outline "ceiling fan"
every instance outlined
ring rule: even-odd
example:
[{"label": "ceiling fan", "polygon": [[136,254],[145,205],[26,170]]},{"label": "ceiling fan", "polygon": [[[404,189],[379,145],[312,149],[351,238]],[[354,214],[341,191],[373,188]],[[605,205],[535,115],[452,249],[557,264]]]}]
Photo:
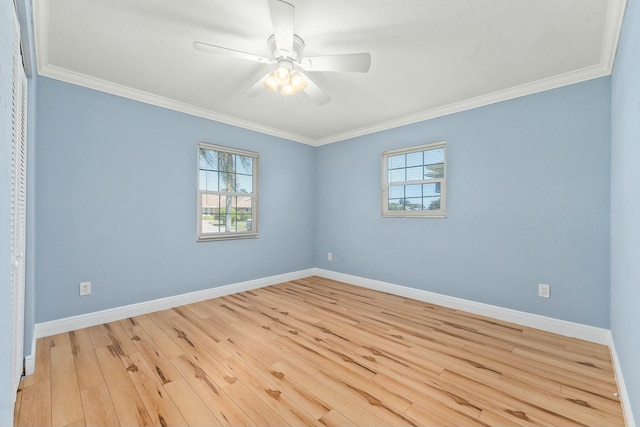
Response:
[{"label": "ceiling fan", "polygon": [[295,9],[293,5],[282,0],[268,0],[270,14],[274,32],[267,40],[270,56],[266,57],[198,41],[192,43],[195,49],[216,54],[229,56],[262,64],[275,64],[274,70],[266,74],[244,93],[248,96],[255,96],[265,87],[273,92],[283,95],[291,95],[303,91],[314,101],[319,105],[325,104],[332,99],[302,71],[315,72],[368,72],[370,68],[371,57],[369,53],[340,54],[305,57],[303,51],[305,45],[303,39],[294,33]]}]

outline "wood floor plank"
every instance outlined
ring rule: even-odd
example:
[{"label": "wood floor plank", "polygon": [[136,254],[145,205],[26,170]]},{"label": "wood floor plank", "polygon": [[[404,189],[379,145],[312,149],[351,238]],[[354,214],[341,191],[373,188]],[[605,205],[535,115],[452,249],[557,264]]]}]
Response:
[{"label": "wood floor plank", "polygon": [[617,417],[610,414],[599,411],[580,400],[574,400],[564,399],[551,391],[532,387],[527,384],[515,379],[504,378],[495,383],[496,387],[506,391],[512,395],[524,399],[528,399],[533,403],[556,413],[562,413],[580,423],[587,424],[594,421],[601,425],[615,425],[623,422],[621,417]]},{"label": "wood floor plank", "polygon": [[62,346],[66,345],[70,345],[70,341],[69,334],[67,333],[61,333],[49,337],[50,348],[51,347]]},{"label": "wood floor plank", "polygon": [[140,334],[143,333],[149,336],[154,344],[169,360],[178,357],[183,354],[183,350],[171,338],[168,333],[159,326],[147,315],[121,320],[121,324],[130,338],[135,344],[138,339],[136,337],[140,338]]},{"label": "wood floor plank", "polygon": [[163,312],[154,313],[150,315],[154,322],[166,332],[182,350],[185,353],[199,352],[209,354],[217,358],[221,358],[230,357],[230,354],[218,343],[212,340],[196,327],[174,310],[168,310]]},{"label": "wood floor plank", "polygon": [[202,368],[194,361],[183,355],[171,361],[181,373],[183,377],[190,386],[207,405],[216,418],[225,426],[249,426],[253,425],[252,420],[246,415],[234,400],[222,392],[222,388],[218,387]]},{"label": "wood floor plank", "polygon": [[235,346],[239,346],[255,354],[259,354],[265,363],[272,364],[282,359],[282,355],[270,347],[273,342],[274,336],[268,334],[267,329],[260,328],[253,325],[249,325],[245,328],[233,323],[229,323],[219,326],[231,337],[219,344],[226,349],[231,355],[231,349]]},{"label": "wood floor plank", "polygon": [[38,339],[35,374],[22,380],[15,409],[16,426],[132,426],[157,425],[226,426],[285,425],[354,426],[552,426],[621,426],[625,424],[608,347],[487,317],[317,277],[310,277]]},{"label": "wood floor plank", "polygon": [[64,426],[79,419],[83,418],[83,410],[82,405],[76,372],[76,368],[72,351],[71,344],[55,346],[51,348],[51,396],[52,426]]},{"label": "wood floor plank", "polygon": [[355,423],[337,411],[333,409],[327,413],[320,418],[320,423],[325,426],[330,427],[358,427]]},{"label": "wood floor plank", "polygon": [[525,356],[529,359],[550,366],[550,370],[560,370],[571,375],[577,374],[591,379],[598,382],[604,383],[615,384],[615,380],[612,375],[611,371],[604,370],[592,364],[586,364],[575,361],[560,360],[552,355],[546,354],[542,352],[530,349],[516,348],[513,353]]},{"label": "wood floor plank", "polygon": [[480,415],[479,420],[484,423],[490,426],[497,427],[506,427],[521,426],[532,427],[537,425],[530,420],[524,420],[520,418],[513,419],[497,413],[491,409],[485,408]]},{"label": "wood floor plank", "polygon": [[229,337],[226,333],[216,326],[218,319],[208,317],[204,317],[199,316],[192,310],[191,306],[185,306],[183,312],[183,316],[195,326],[213,340],[214,342],[219,343],[226,340]]},{"label": "wood floor plank", "polygon": [[620,402],[620,398],[612,394],[607,396],[604,396],[589,392],[566,385],[562,385],[561,394],[572,400],[584,402],[591,407],[599,408],[601,410],[606,411],[614,415],[619,414]]},{"label": "wood floor plank", "polygon": [[366,410],[345,396],[338,391],[317,378],[306,373],[287,361],[284,360],[274,365],[277,370],[292,379],[302,387],[311,392],[321,401],[324,406],[334,409],[341,413],[355,424],[363,426],[389,426],[388,422]]},{"label": "wood floor plank", "polygon": [[217,427],[223,425],[209,409],[207,405],[183,379],[180,379],[164,384],[164,388],[182,414],[190,427]]},{"label": "wood floor plank", "polygon": [[72,351],[76,367],[79,389],[82,390],[95,387],[105,382],[95,352],[93,345],[88,332],[86,329],[76,330],[69,332],[70,342],[72,347]]},{"label": "wood floor plank", "polygon": [[392,392],[383,387],[371,387],[368,381],[353,374],[348,376],[346,371],[338,373],[331,372],[327,370],[324,370],[314,376],[315,378],[344,395],[370,412],[384,420],[391,425],[404,425],[411,426],[418,425],[415,421],[405,416],[404,412],[411,406],[412,402],[406,398]]},{"label": "wood floor plank", "polygon": [[44,427],[51,426],[51,388],[49,378],[45,381],[39,381],[23,388],[20,408],[20,412],[18,418],[18,426],[27,427]]},{"label": "wood floor plank", "polygon": [[[492,384],[482,383],[454,372],[446,370],[440,375],[444,379],[449,380],[458,390],[464,388],[478,396],[488,396],[494,401],[506,406],[505,412],[510,412],[524,419],[532,420],[538,425],[573,426],[584,424],[574,418],[575,412],[566,413],[566,408],[546,407],[540,396],[531,389],[525,390],[520,390],[516,387],[509,388],[505,383],[496,381]],[[614,423],[603,423],[600,418],[594,425],[617,425]]]},{"label": "wood floor plank", "polygon": [[39,338],[36,343],[35,367],[33,375],[23,377],[23,388],[33,384],[45,381],[49,383],[50,377],[50,350],[51,346],[50,337],[45,337],[43,338]]},{"label": "wood floor plank", "polygon": [[240,381],[244,385],[268,407],[272,410],[288,425],[294,426],[307,425],[319,425],[318,420],[305,411],[285,392],[279,388],[271,378],[257,374],[254,369],[250,368],[243,362],[236,358],[229,358],[224,362]]},{"label": "wood floor plank", "polygon": [[124,355],[121,359],[131,379],[151,418],[154,425],[171,426],[185,426],[187,423],[180,412],[162,386],[162,382],[157,379],[149,366],[140,353],[133,353],[129,355]]},{"label": "wood floor plank", "polygon": [[427,408],[415,402],[409,409],[406,414],[406,415],[423,421],[421,425],[444,426],[482,426],[489,427],[489,425],[477,419],[458,412],[447,410],[445,407],[436,405]]},{"label": "wood floor plank", "polygon": [[113,345],[119,347],[123,354],[129,355],[138,351],[138,350],[128,335],[123,327],[120,322],[112,322],[103,325],[109,338]]},{"label": "wood floor plank", "polygon": [[19,385],[16,397],[16,400],[14,404],[13,417],[14,422],[13,423],[14,427],[17,426],[18,418],[19,417],[22,398],[22,392],[24,384],[24,380],[22,379],[21,378]]},{"label": "wood floor plank", "polygon": [[90,338],[94,348],[97,349],[101,347],[105,347],[114,344],[108,332],[104,325],[98,325],[87,328]]},{"label": "wood floor plank", "polygon": [[212,314],[209,318],[214,318],[221,322],[232,323],[240,320],[240,316],[237,315],[234,311],[230,309],[217,299],[202,302]]},{"label": "wood floor plank", "polygon": [[259,353],[255,354],[239,346],[235,345],[229,349],[234,355],[234,359],[226,359],[223,363],[236,359],[251,367],[257,375],[261,376],[265,381],[273,385],[272,389],[282,390],[296,405],[308,413],[316,420],[320,418],[330,410],[311,393],[305,390],[294,382],[286,375],[265,362]]},{"label": "wood floor plank", "polygon": [[473,419],[477,419],[481,413],[483,408],[459,395],[453,390],[446,390],[435,382],[430,383],[414,381],[409,377],[398,376],[394,377],[384,373],[380,373],[373,379],[377,383],[396,393],[407,396],[415,396],[414,400],[422,406],[431,408],[436,407],[464,414]]},{"label": "wood floor plank", "polygon": [[223,393],[229,396],[233,401],[237,403],[251,420],[252,425],[261,426],[283,427],[289,424],[250,390],[246,386],[240,382],[236,383],[224,389]]},{"label": "wood floor plank", "polygon": [[252,301],[266,306],[272,310],[281,314],[287,315],[307,324],[313,324],[322,320],[322,318],[310,315],[305,307],[287,300],[284,298],[280,298],[271,292],[270,293],[271,287],[254,290],[251,295]]},{"label": "wood floor plank", "polygon": [[345,341],[354,343],[355,345],[368,346],[372,346],[381,349],[396,352],[401,351],[405,351],[411,348],[410,344],[399,342],[391,337],[359,328],[357,325],[351,326],[343,326],[332,321],[323,321],[316,324],[324,331],[332,335]]},{"label": "wood floor plank", "polygon": [[[181,378],[181,376],[164,353],[162,343],[158,343],[151,338],[141,327],[135,330],[131,339],[137,349],[142,355],[147,363],[152,367],[153,373],[160,382],[164,384]],[[176,352],[169,348],[170,354],[180,355],[183,351]],[[167,336],[169,340],[171,339]]]},{"label": "wood floor plank", "polygon": [[90,426],[120,426],[106,383],[102,383],[90,388],[86,388],[81,391],[81,395],[85,417],[86,424]]},{"label": "wood floor plank", "polygon": [[114,347],[97,347],[96,352],[114,408],[120,422],[124,426],[149,426],[154,425],[152,420],[148,413],[146,408],[128,374],[126,369],[123,369],[123,364],[119,357],[123,355],[115,352]]}]

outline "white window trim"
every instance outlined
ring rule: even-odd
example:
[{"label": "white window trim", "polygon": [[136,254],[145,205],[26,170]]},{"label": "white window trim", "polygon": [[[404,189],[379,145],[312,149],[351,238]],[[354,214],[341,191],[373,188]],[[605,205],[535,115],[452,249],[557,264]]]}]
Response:
[{"label": "white window trim", "polygon": [[[382,153],[381,168],[382,195],[381,199],[382,217],[400,217],[405,218],[409,217],[422,218],[446,218],[446,186],[447,164],[447,156],[446,141],[439,142],[406,148],[387,151]],[[439,210],[420,210],[416,211],[394,210],[388,210],[388,203],[389,186],[388,179],[388,157],[394,156],[400,154],[405,154],[433,149],[444,148],[444,165],[443,178],[431,179],[415,181],[405,181],[405,183],[418,184],[426,184],[439,182],[441,187],[440,192],[441,197]]]},{"label": "white window trim", "polygon": [[[259,237],[258,218],[258,202],[259,204],[258,191],[259,153],[201,142],[197,146],[196,167],[196,171],[197,227],[197,241],[201,242],[238,239],[255,238]],[[204,192],[200,190],[200,149],[202,148],[245,156],[252,157],[252,193],[230,192]],[[251,211],[252,209],[252,232],[231,232],[203,233],[201,216],[202,210],[202,200],[201,193],[237,196],[245,196],[250,195],[252,198]]]}]

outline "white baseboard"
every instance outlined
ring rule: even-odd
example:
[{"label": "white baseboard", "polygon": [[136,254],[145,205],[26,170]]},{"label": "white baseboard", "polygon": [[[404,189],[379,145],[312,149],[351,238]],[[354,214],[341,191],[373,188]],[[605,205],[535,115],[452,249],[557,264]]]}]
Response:
[{"label": "white baseboard", "polygon": [[31,345],[30,354],[25,356],[25,375],[32,375],[35,371],[35,365],[36,343],[36,337],[34,332]]},{"label": "white baseboard", "polygon": [[635,420],[632,411],[629,396],[627,391],[618,357],[613,339],[613,335],[609,332],[609,345],[613,367],[614,367],[615,376],[618,387],[619,397],[622,404],[622,407],[625,419],[625,423],[627,427],[636,427]]},{"label": "white baseboard", "polygon": [[310,269],[257,279],[130,305],[36,324],[34,330],[34,337],[30,355],[25,356],[25,368],[27,376],[35,372],[36,339],[61,333],[111,322],[192,303],[299,279],[314,275],[392,294],[422,301],[547,331],[608,346],[611,350],[611,354],[626,422],[628,427],[635,427],[627,393],[611,334],[609,330],[481,303],[390,283],[317,268]]},{"label": "white baseboard", "polygon": [[[363,287],[406,297],[526,326],[605,345],[611,345],[610,330],[495,306],[385,282],[317,268],[310,269],[227,285],[110,309],[74,316],[36,324],[34,330],[34,342],[35,339],[132,317],[196,302],[315,275]],[[35,344],[29,357],[34,356]]]},{"label": "white baseboard", "polygon": [[323,269],[316,268],[312,271],[318,276],[397,295],[472,313],[526,326],[566,336],[606,345],[610,345],[610,331],[605,329],[514,310],[444,295],[427,291],[346,274]]},{"label": "white baseboard", "polygon": [[620,399],[627,427],[636,427],[620,364],[617,356],[611,330],[600,328],[519,311],[476,302],[417,289],[351,275],[318,268],[313,268],[314,275],[392,294],[422,301],[518,324],[570,337],[605,345],[609,347]]},{"label": "white baseboard", "polygon": [[[40,338],[124,319],[149,313],[168,309],[205,300],[224,296],[306,277],[313,275],[314,268],[295,272],[282,274],[198,291],[178,295],[95,312],[78,315],[41,323],[36,323],[34,330],[34,338]],[[32,349],[32,354],[26,358],[35,357],[35,344]]]}]

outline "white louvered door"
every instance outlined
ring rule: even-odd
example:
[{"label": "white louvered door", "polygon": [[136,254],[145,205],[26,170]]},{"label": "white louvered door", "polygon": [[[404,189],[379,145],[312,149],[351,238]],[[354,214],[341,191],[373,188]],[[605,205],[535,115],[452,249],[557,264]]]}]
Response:
[{"label": "white louvered door", "polygon": [[26,225],[26,128],[27,82],[21,54],[19,25],[16,18],[14,18],[15,23],[12,94],[12,207],[13,211],[12,226],[12,260],[13,264],[12,277],[13,322],[12,327],[12,388],[17,390],[24,367],[24,324]]}]

